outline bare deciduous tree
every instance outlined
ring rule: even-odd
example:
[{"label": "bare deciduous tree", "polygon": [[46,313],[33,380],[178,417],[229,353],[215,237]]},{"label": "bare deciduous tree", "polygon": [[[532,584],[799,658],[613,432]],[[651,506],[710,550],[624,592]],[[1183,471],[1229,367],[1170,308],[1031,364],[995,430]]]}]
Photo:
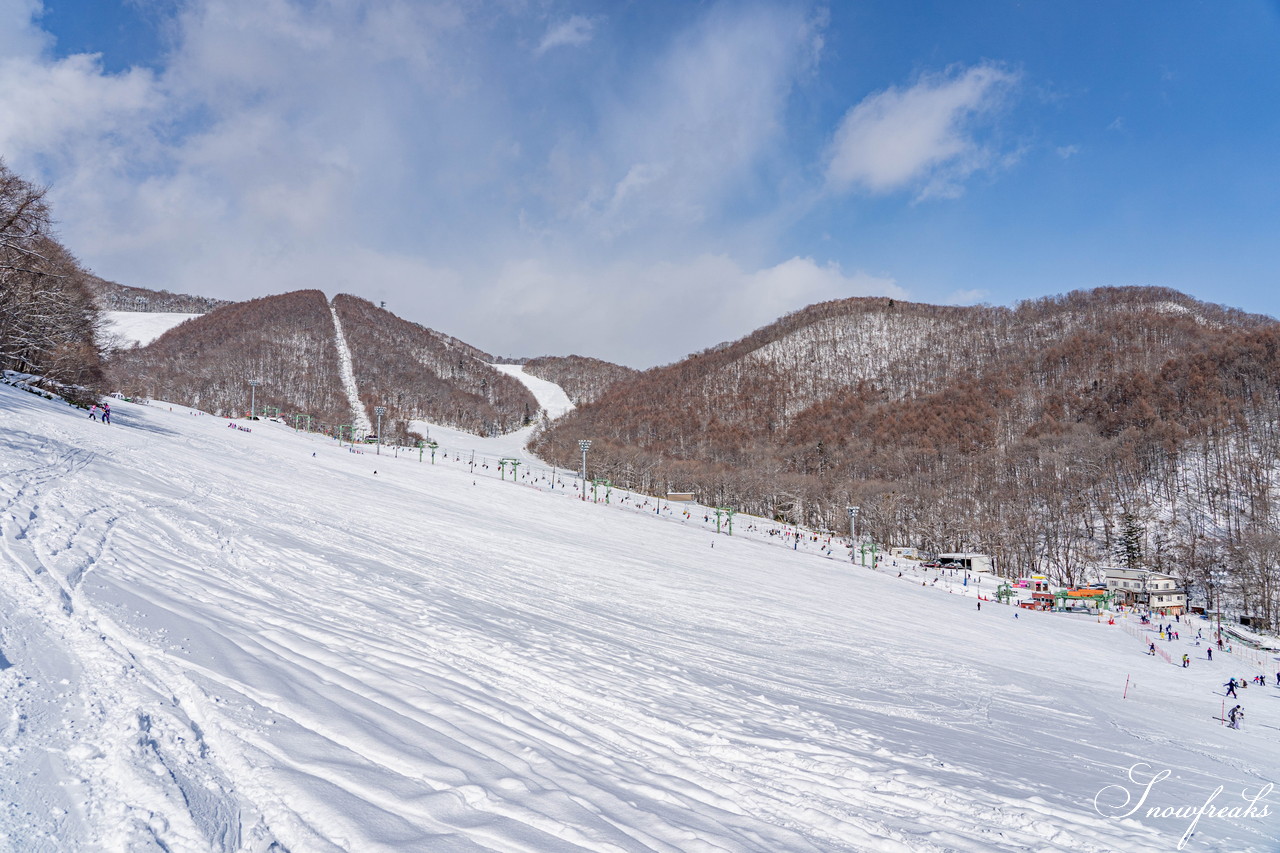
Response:
[{"label": "bare deciduous tree", "polygon": [[43,376],[65,386],[63,392],[73,397],[91,398],[98,390],[101,377],[101,364],[97,341],[99,313],[85,285],[86,274],[74,257],[53,238],[50,212],[45,201],[45,191],[17,176],[0,161],[0,368]]}]

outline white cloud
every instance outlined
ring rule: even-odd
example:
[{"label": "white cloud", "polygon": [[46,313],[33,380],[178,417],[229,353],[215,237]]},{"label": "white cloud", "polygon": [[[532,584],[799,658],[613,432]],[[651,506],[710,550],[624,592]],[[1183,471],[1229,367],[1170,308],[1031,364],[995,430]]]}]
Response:
[{"label": "white cloud", "polygon": [[746,284],[741,295],[758,317],[769,317],[764,322],[770,322],[786,313],[817,302],[854,296],[888,296],[904,300],[908,294],[891,278],[874,276],[860,270],[847,276],[837,263],[820,264],[810,257],[794,257],[777,265],[745,276]]},{"label": "white cloud", "polygon": [[951,305],[970,305],[982,303],[989,294],[989,291],[982,289],[970,289],[968,290],[960,290],[952,292],[946,299],[944,304]]},{"label": "white cloud", "polygon": [[154,68],[108,75],[94,56],[55,57],[29,0],[0,0],[0,45],[14,48],[0,57],[0,153],[18,173],[50,186],[64,241],[98,273],[123,283],[235,300],[308,287],[384,300],[396,313],[504,355],[579,352],[642,367],[666,361],[751,331],[811,302],[869,293],[902,295],[895,282],[802,256],[768,266],[781,226],[767,216],[740,213],[744,196],[769,194],[760,173],[797,174],[786,158],[788,103],[821,52],[822,22],[790,7],[720,5],[632,56],[627,74],[595,81],[579,115],[559,113],[564,92],[582,93],[583,81],[504,42],[488,10],[452,0],[352,0],[317,5],[290,0],[189,0],[167,24],[173,40]]},{"label": "white cloud", "polygon": [[560,185],[574,188],[572,216],[593,232],[611,238],[647,227],[683,229],[713,220],[723,212],[726,198],[753,187],[759,167],[771,157],[785,137],[787,98],[821,51],[820,24],[795,8],[719,6],[672,42],[621,94],[605,99],[598,131],[561,148],[554,159]]},{"label": "white cloud", "polygon": [[965,178],[997,161],[997,155],[979,144],[976,133],[982,120],[991,118],[1018,80],[1018,76],[995,65],[983,64],[966,69],[953,69],[944,74],[924,76],[909,89],[892,88],[870,95],[846,113],[835,133],[827,155],[826,175],[829,188],[838,191],[860,190],[877,194],[915,187],[919,197],[957,195]]},{"label": "white cloud", "polygon": [[479,312],[487,329],[483,338],[504,342],[508,355],[544,355],[547,324],[556,329],[557,353],[577,352],[640,367],[674,361],[693,351],[738,338],[791,312],[813,303],[856,296],[879,295],[906,299],[907,293],[891,278],[874,276],[860,270],[848,275],[836,264],[819,264],[811,258],[796,257],[763,269],[749,269],[724,254],[704,254],[679,262],[619,262],[592,269],[541,258],[508,263],[494,276],[497,283]]},{"label": "white cloud", "polygon": [[0,57],[11,58],[20,57],[32,59],[53,43],[53,39],[47,34],[31,25],[31,21],[43,11],[41,0],[4,0],[0,5]]},{"label": "white cloud", "polygon": [[56,159],[68,148],[84,148],[104,136],[114,136],[119,141],[132,136],[132,130],[138,119],[153,115],[160,102],[153,77],[149,71],[138,69],[115,75],[104,73],[97,56],[81,54],[50,62],[35,57],[12,57],[0,59],[0,153],[13,157],[15,166],[34,157]]},{"label": "white cloud", "polygon": [[536,49],[534,54],[541,55],[554,48],[565,46],[576,46],[588,43],[593,39],[595,24],[591,19],[580,15],[574,15],[566,20],[551,26]]},{"label": "white cloud", "polygon": [[1062,146],[1055,149],[1058,156],[1065,160],[1070,158],[1079,153],[1080,149],[1078,145],[1070,145]]}]

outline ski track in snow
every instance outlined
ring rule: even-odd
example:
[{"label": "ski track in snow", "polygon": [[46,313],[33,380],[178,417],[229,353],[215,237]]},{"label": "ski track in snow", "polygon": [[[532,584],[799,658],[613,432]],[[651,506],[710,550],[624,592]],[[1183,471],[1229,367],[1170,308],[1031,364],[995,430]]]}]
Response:
[{"label": "ski track in snow", "polygon": [[546,416],[553,421],[575,408],[567,394],[559,385],[539,378],[525,372],[523,365],[491,364],[494,369],[517,379],[527,387]]},{"label": "ski track in snow", "polygon": [[340,377],[353,413],[353,428],[357,434],[369,435],[373,433],[373,425],[359,396],[358,388],[354,375],[351,353],[346,341],[343,329],[335,304],[330,300],[329,306],[333,320],[335,333],[335,343],[339,357]]},{"label": "ski track in snow", "polygon": [[[119,404],[111,427],[86,420],[80,411],[0,386],[2,547],[0,695],[9,714],[0,731],[0,850],[337,851],[1163,851],[1173,849],[1187,820],[1113,821],[1095,813],[1091,798],[1138,760],[1174,770],[1159,803],[1197,806],[1217,783],[1235,792],[1273,777],[1280,751],[1255,723],[1280,719],[1280,699],[1252,698],[1245,731],[1231,732],[1204,719],[1221,671],[1158,666],[1120,629],[1063,616],[974,607],[972,599],[742,537],[713,537],[705,531],[416,460],[354,454],[329,440],[260,421],[249,434],[178,407]],[[1187,850],[1274,851],[1280,831],[1277,819],[1204,822]],[[1119,699],[1128,673],[1136,674],[1130,700]]]}]

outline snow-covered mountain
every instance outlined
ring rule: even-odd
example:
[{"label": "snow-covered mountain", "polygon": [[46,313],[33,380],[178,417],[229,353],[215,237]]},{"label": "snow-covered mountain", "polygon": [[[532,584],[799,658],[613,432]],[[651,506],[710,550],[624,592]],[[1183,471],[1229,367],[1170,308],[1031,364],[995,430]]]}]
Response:
[{"label": "snow-covered mountain", "polygon": [[1280,693],[1273,681],[1241,691],[1245,727],[1224,728],[1222,682],[1258,672],[1243,651],[1209,660],[1193,639],[1203,622],[1178,622],[1181,641],[1155,640],[1162,650],[1193,657],[1188,669],[1145,654],[1148,631],[1134,622],[1023,612],[985,600],[992,583],[961,585],[885,564],[879,571],[851,565],[841,544],[769,534],[779,528],[739,516],[732,536],[715,534],[704,513],[612,492],[610,504],[583,501],[574,480],[523,466],[519,475],[443,442],[436,464],[414,452],[349,447],[273,423],[237,423],[168,404],[113,403],[113,424],[93,422],[84,411],[0,385],[0,692],[6,716],[0,726],[0,849],[19,851],[768,851],[1271,851],[1280,846],[1280,799],[1270,787],[1280,766]]},{"label": "snow-covered mountain", "polygon": [[[330,302],[320,290],[305,290],[226,305],[175,326],[142,348],[117,351],[109,362],[111,387],[130,397],[166,399],[218,414],[246,414],[250,405],[290,418],[295,415],[334,434],[340,430],[370,433],[378,407],[384,408],[383,433],[407,440],[406,425],[411,420],[425,418],[477,433],[510,432],[534,420],[538,413],[535,401],[522,384],[489,366],[495,358],[462,341],[402,319],[361,299],[340,293]],[[251,393],[249,380],[260,382]]]},{"label": "snow-covered mountain", "polygon": [[[810,306],[740,339],[616,383],[537,436],[535,450],[548,460],[571,465],[580,438],[591,438],[602,475],[633,488],[686,488],[718,503],[831,530],[845,530],[846,506],[859,505],[865,532],[883,542],[938,551],[994,552],[1011,570],[1077,578],[1085,568],[1114,561],[1124,517],[1137,527],[1146,564],[1203,585],[1207,563],[1197,541],[1208,536],[1223,553],[1249,548],[1242,528],[1275,529],[1280,449],[1280,323],[1159,288],[1100,288],[1003,307],[922,305],[884,298],[853,298]],[[1196,460],[1214,459],[1208,476],[1233,498],[1229,507],[1170,506],[1192,488],[1184,474]],[[1268,592],[1249,611],[1276,625],[1280,596]]]}]

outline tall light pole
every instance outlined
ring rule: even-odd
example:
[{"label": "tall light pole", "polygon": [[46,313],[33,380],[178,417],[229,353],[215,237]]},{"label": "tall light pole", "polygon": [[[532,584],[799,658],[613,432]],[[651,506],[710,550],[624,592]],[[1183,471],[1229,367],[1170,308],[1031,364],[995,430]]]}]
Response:
[{"label": "tall light pole", "polygon": [[847,509],[850,523],[851,551],[851,563],[853,560],[853,551],[857,543],[857,517],[860,510],[860,506],[848,506]]},{"label": "tall light pole", "polygon": [[256,411],[256,388],[260,386],[262,383],[260,379],[251,379],[247,381],[251,388],[251,403],[250,420],[255,419]]},{"label": "tall light pole", "polygon": [[1229,576],[1229,572],[1219,569],[1210,571],[1211,584],[1217,603],[1216,609],[1217,615],[1217,629],[1215,639],[1221,643],[1221,620],[1222,616],[1221,587]]},{"label": "tall light pole", "polygon": [[386,411],[385,407],[379,406],[375,408],[375,413],[377,417],[377,446],[376,455],[380,455],[381,439],[381,420]]},{"label": "tall light pole", "polygon": [[582,501],[586,500],[587,452],[591,444],[591,440],[586,439],[582,439],[578,442],[582,455],[582,466],[581,470],[582,488]]}]

